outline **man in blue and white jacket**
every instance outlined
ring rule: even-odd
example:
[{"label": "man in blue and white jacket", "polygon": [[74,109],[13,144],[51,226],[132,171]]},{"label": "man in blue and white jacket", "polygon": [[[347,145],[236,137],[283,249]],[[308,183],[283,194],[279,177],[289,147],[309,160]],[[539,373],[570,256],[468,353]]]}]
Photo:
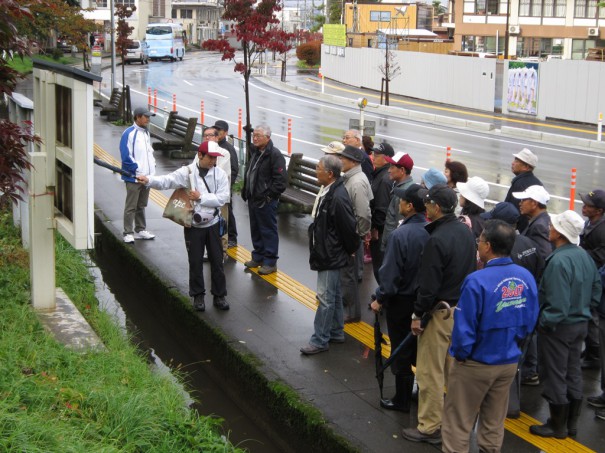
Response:
[{"label": "man in blue and white jacket", "polygon": [[465,279],[455,313],[455,320],[449,353],[455,360],[450,370],[442,423],[443,452],[458,452],[469,451],[470,435],[478,415],[477,442],[480,451],[500,451],[504,434],[504,421],[506,417],[510,387],[516,373],[521,351],[520,345],[530,334],[535,326],[539,311],[538,292],[535,280],[531,273],[522,267],[514,264],[509,256],[514,243],[516,234],[511,225],[499,220],[489,220],[477,241],[479,255],[486,267],[471,274]]},{"label": "man in blue and white jacket", "polygon": [[126,197],[123,218],[123,239],[125,243],[134,243],[135,239],[149,240],[154,239],[155,235],[146,230],[146,224],[145,209],[147,205],[149,196],[149,188],[137,183],[135,176],[150,176],[155,174],[155,168],[156,164],[148,128],[150,117],[156,115],[141,107],[134,109],[134,124],[123,132],[120,142],[120,151],[122,163],[122,169],[131,173],[133,177],[122,175],[126,188]]},{"label": "man in blue and white jacket", "polygon": [[224,270],[219,215],[220,208],[230,200],[230,188],[227,173],[216,165],[217,157],[223,156],[217,143],[207,141],[200,145],[197,158],[188,166],[184,166],[167,175],[146,177],[138,175],[137,180],[148,187],[161,190],[183,188],[190,188],[189,197],[194,207],[193,221],[191,228],[184,227],[185,242],[189,261],[189,294],[193,299],[194,308],[198,311],[205,311],[204,297],[206,292],[203,274],[203,263],[204,249],[208,250],[208,258],[211,268],[211,292],[213,296],[213,305],[220,310],[229,310],[229,305],[225,298],[227,291]]}]

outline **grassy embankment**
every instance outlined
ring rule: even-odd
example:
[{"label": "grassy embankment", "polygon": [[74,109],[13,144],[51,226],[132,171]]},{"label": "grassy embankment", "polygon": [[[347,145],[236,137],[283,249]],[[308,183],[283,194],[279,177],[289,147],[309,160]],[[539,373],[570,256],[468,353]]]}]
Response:
[{"label": "grassy embankment", "polygon": [[153,374],[142,356],[107,315],[99,310],[94,291],[94,285],[84,263],[83,257],[61,238],[57,238],[56,254],[57,286],[62,287],[103,340],[108,351],[81,353],[74,352],[57,343],[42,327],[30,305],[28,253],[21,248],[18,230],[12,226],[11,213],[0,210],[0,451],[84,452],[186,452],[197,451],[212,452],[239,451],[218,435],[216,419],[202,417],[186,408],[182,394],[167,378]]},{"label": "grassy embankment", "polygon": [[[23,59],[17,57],[10,60],[9,66],[13,69],[17,71],[22,74],[30,74],[33,70],[33,64],[32,59],[28,57],[24,57]],[[44,55],[36,55],[35,58],[46,60],[51,62],[63,64],[68,65],[77,63],[81,62],[81,58],[74,58],[70,56],[62,56],[58,59],[53,58],[52,56]]]}]

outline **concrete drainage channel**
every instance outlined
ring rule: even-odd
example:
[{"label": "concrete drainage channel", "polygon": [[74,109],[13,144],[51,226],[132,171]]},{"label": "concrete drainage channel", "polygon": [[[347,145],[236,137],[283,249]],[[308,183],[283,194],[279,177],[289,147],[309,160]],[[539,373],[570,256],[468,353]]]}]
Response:
[{"label": "concrete drainage channel", "polygon": [[[98,234],[93,258],[101,271],[103,280],[115,296],[105,293],[100,294],[100,302],[105,305],[141,348],[149,354],[150,362],[166,372],[166,367],[185,373],[187,389],[201,403],[193,405],[201,414],[218,416],[224,419],[223,430],[233,444],[252,452],[303,452],[314,451],[349,452],[357,451],[344,439],[333,432],[314,409],[299,400],[297,395],[273,376],[251,355],[193,312],[188,298],[171,288],[141,262],[138,256],[115,236],[102,220],[103,212],[97,212],[95,228]],[[116,298],[120,305],[103,300]]]}]

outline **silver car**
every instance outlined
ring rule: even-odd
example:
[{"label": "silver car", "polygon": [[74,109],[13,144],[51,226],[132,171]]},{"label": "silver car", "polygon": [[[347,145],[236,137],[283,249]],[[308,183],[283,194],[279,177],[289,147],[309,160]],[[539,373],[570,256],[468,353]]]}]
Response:
[{"label": "silver car", "polygon": [[125,62],[129,64],[133,61],[141,62],[139,63],[143,64],[148,64],[149,60],[149,55],[148,46],[145,41],[137,40],[132,40],[127,49],[127,53],[124,59]]}]

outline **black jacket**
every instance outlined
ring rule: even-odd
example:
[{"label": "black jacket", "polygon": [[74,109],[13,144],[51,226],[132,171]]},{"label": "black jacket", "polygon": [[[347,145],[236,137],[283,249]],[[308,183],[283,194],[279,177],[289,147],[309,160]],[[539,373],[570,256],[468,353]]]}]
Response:
[{"label": "black jacket", "polygon": [[533,185],[538,185],[543,186],[542,182],[531,172],[525,172],[515,176],[511,181],[511,185],[504,200],[506,202],[510,202],[514,204],[517,209],[519,209],[519,205],[521,200],[516,198],[511,194],[514,192],[523,192],[527,188]]},{"label": "black jacket", "polygon": [[264,206],[266,202],[276,199],[283,193],[286,187],[287,176],[285,160],[279,149],[274,146],[270,139],[262,154],[254,145],[251,149],[251,156],[244,181],[244,186],[242,190],[242,197],[245,201],[249,201],[260,207]]},{"label": "black jacket", "polygon": [[523,267],[529,271],[535,278],[536,282],[540,281],[545,265],[545,260],[539,253],[537,244],[529,238],[521,234],[517,234],[512,250],[510,255],[514,263]]},{"label": "black jacket", "polygon": [[539,255],[545,260],[553,251],[553,247],[549,240],[549,233],[550,217],[548,212],[544,211],[533,219],[531,219],[527,227],[521,234],[522,234],[532,240],[537,246]]},{"label": "black jacket", "polygon": [[595,262],[598,269],[605,264],[605,217],[602,217],[595,225],[591,225],[587,222],[583,233],[580,237],[580,246],[585,249]]},{"label": "black jacket", "polygon": [[391,165],[385,165],[374,170],[371,182],[371,187],[374,198],[370,202],[371,211],[372,215],[371,220],[371,227],[378,230],[381,234],[384,228],[387,211],[390,203],[393,184],[392,180],[390,180],[388,170]]},{"label": "black jacket", "polygon": [[356,231],[356,221],[350,198],[344,186],[342,179],[339,177],[329,188],[328,192],[323,198],[318,206],[315,219],[308,229],[310,258],[309,256],[310,269],[317,271],[339,269],[349,264],[349,258],[359,247],[360,239]]},{"label": "black jacket", "polygon": [[235,184],[239,171],[239,162],[237,153],[233,145],[226,140],[226,138],[218,142],[219,146],[224,149],[228,151],[230,155],[231,177],[231,185]]},{"label": "black jacket", "polygon": [[460,222],[454,214],[448,214],[424,226],[431,236],[424,248],[419,271],[419,285],[418,296],[414,307],[414,311],[418,317],[431,310],[438,302],[443,300],[455,306],[460,296],[461,285],[468,274],[476,270],[476,245],[474,235],[468,227]]},{"label": "black jacket", "polygon": [[364,157],[361,163],[362,170],[368,179],[368,180],[371,184],[373,180],[373,175],[374,167],[372,162],[370,158],[367,154],[365,150],[363,148],[360,150],[364,153]]}]

